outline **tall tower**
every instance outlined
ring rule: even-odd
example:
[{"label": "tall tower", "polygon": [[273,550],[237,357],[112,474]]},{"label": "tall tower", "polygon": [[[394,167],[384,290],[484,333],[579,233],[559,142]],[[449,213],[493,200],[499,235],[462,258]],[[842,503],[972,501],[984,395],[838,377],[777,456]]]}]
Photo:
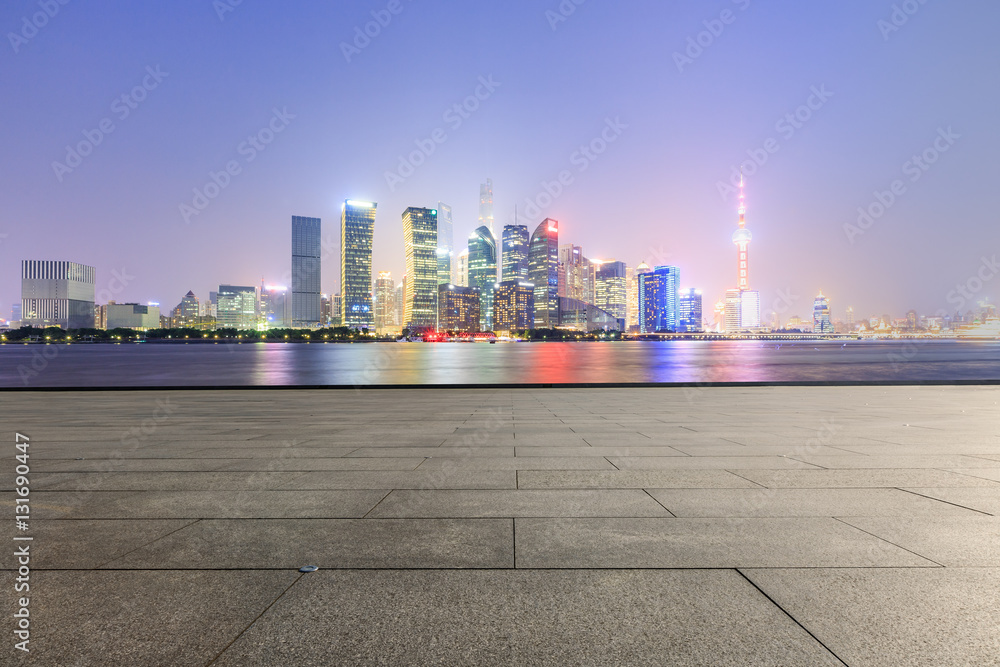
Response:
[{"label": "tall tower", "polygon": [[316,328],[321,325],[321,218],[292,216],[292,328]]},{"label": "tall tower", "polygon": [[739,191],[738,228],[734,233],[731,239],[738,249],[738,280],[737,287],[741,292],[749,289],[748,247],[752,237],[751,233],[745,226],[745,214],[746,210],[744,194],[744,181],[741,173],[740,189]]},{"label": "tall tower", "polygon": [[334,311],[333,316],[342,318],[342,325],[355,329],[373,328],[374,318],[371,295],[372,279],[372,256],[373,236],[377,207],[377,203],[357,200],[346,200],[343,204],[340,229],[341,247],[341,305],[340,312]]},{"label": "tall tower", "polygon": [[408,207],[403,213],[402,219],[403,227],[406,274],[406,281],[404,301],[404,328],[436,328],[437,318],[438,267],[437,262],[437,210],[417,207]]},{"label": "tall tower", "polygon": [[494,228],[493,182],[491,178],[487,178],[485,183],[481,184],[480,188],[479,211],[478,221],[480,226],[486,226],[495,239],[496,235]]}]

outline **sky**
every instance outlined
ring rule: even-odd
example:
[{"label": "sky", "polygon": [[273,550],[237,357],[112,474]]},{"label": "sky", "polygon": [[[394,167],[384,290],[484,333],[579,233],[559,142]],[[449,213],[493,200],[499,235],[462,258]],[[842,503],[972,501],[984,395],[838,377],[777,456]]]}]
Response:
[{"label": "sky", "polygon": [[372,267],[401,279],[404,266],[401,214],[407,206],[452,205],[457,248],[477,226],[479,183],[492,177],[498,227],[514,216],[533,229],[545,216],[560,220],[560,242],[581,245],[587,257],[679,266],[682,286],[703,289],[706,309],[736,283],[736,198],[729,182],[745,173],[751,288],[760,290],[762,315],[807,316],[820,289],[830,298],[834,318],[851,305],[857,316],[965,311],[979,300],[1000,298],[1000,226],[986,196],[998,181],[1000,43],[994,38],[1000,7],[994,0],[699,1],[511,0],[501,3],[400,0],[281,3],[245,0],[85,3],[79,0],[6,0],[0,7],[0,147],[0,316],[20,299],[20,262],[25,259],[70,260],[97,267],[97,300],[154,302],[171,309],[190,288],[202,299],[220,284],[289,283],[292,215],[321,217],[325,242],[322,288],[339,291],[339,216],[345,198],[378,202]]}]

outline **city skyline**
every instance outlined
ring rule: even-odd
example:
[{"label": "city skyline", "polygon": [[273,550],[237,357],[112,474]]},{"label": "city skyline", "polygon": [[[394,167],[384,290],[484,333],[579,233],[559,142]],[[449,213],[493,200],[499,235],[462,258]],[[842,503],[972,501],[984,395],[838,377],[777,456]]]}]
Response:
[{"label": "city skyline", "polygon": [[[927,4],[894,31],[879,26],[891,18],[892,6],[850,1],[832,8],[740,2],[713,8],[634,5],[644,21],[590,2],[554,23],[545,9],[527,3],[446,10],[409,4],[348,61],[341,48],[381,7],[302,9],[240,6],[222,16],[193,3],[122,11],[65,9],[36,35],[8,51],[10,96],[25,103],[7,108],[5,178],[0,312],[6,318],[19,298],[18,267],[21,259],[66,260],[97,267],[98,292],[123,273],[116,301],[175,303],[189,290],[203,296],[220,284],[280,283],[289,269],[288,216],[301,211],[335,222],[347,197],[381,204],[372,245],[372,270],[404,274],[400,213],[410,206],[451,205],[455,239],[463,239],[478,226],[482,189],[489,182],[497,237],[517,217],[532,230],[545,217],[560,220],[564,238],[595,258],[681,267],[685,286],[703,289],[706,313],[732,284],[730,235],[741,164],[753,193],[748,223],[755,233],[753,289],[759,291],[762,320],[780,299],[784,316],[808,317],[818,290],[828,295],[835,318],[852,305],[856,314],[964,312],[998,291],[988,280],[950,300],[959,285],[973,287],[1000,245],[1000,233],[981,211],[999,141],[991,114],[998,94],[982,85],[992,53],[977,46],[999,8],[983,2],[948,8]],[[337,293],[340,249],[333,222],[324,231],[322,292]],[[443,26],[455,41],[406,63],[417,33],[429,26]],[[490,40],[527,39],[529,54],[506,54],[477,45],[473,25],[486,25]],[[311,75],[370,101],[354,110],[304,84]],[[14,32],[35,4],[14,2],[0,10],[0,23]],[[332,37],[299,53],[285,47],[307,41],[315,30]],[[183,29],[198,45],[182,59],[175,39]],[[97,25],[118,28],[121,43],[103,45]],[[82,87],[73,73],[92,69],[95,85]],[[257,54],[260,26],[267,24],[273,38]],[[205,61],[230,71],[223,80]],[[74,66],[60,69],[51,63],[69,58]],[[68,155],[90,141],[88,155]],[[101,130],[105,115],[115,129]]]}]

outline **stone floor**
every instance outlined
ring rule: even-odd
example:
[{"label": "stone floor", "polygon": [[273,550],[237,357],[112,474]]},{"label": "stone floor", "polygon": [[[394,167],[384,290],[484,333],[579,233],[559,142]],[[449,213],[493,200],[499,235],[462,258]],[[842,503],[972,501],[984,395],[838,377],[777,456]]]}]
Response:
[{"label": "stone floor", "polygon": [[[77,665],[345,665],[359,664],[1000,665],[1000,387],[940,386],[581,389],[274,390],[11,393],[1,396],[8,451],[0,460],[9,536],[31,536],[30,655],[13,649],[16,561],[9,547],[0,562],[7,617],[0,664]],[[30,528],[20,534],[13,525],[14,431],[30,435]]]}]

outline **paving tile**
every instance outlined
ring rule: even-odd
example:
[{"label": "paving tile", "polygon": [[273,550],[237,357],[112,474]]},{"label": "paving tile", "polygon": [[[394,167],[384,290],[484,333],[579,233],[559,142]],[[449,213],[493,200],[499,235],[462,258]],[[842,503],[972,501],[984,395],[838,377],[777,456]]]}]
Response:
[{"label": "paving tile", "polygon": [[515,519],[517,567],[536,568],[716,568],[763,567],[937,567],[935,563],[830,518],[759,518],[711,519],[685,518],[620,518],[614,519],[568,518]]},{"label": "paving tile", "polygon": [[365,458],[344,457],[340,458],[310,458],[270,459],[262,458],[233,460],[222,465],[221,471],[290,471],[309,472],[329,470],[335,471],[360,470],[412,470],[424,463],[425,457],[393,458],[389,457]]},{"label": "paving tile", "polygon": [[590,664],[838,665],[831,655],[734,571],[641,571],[627,572],[433,571],[319,572],[301,580],[213,664],[218,667],[281,664],[296,665],[426,664],[531,665]]},{"label": "paving tile", "polygon": [[944,517],[936,516],[908,517],[843,517],[844,522],[948,567],[991,567],[1000,568],[1000,517],[977,515]]},{"label": "paving tile", "polygon": [[614,456],[628,457],[633,456],[686,456],[688,455],[668,446],[640,447],[577,447],[517,446],[515,454],[519,457],[537,456],[546,457],[557,457],[566,456],[570,457],[587,456],[609,457]]},{"label": "paving tile", "polygon": [[611,471],[519,471],[517,475],[517,489],[570,489],[593,488],[601,489],[680,488],[761,488],[756,484],[724,470],[615,470]]},{"label": "paving tile", "polygon": [[[34,546],[30,563],[32,571],[47,569],[92,569],[190,524],[190,520],[35,520],[30,523]],[[0,569],[13,569],[17,566],[14,559],[0,560]]]},{"label": "paving tile", "polygon": [[786,470],[782,471],[760,470],[733,470],[739,475],[769,488],[844,488],[867,487],[995,487],[1000,489],[1000,482],[962,475],[946,471],[926,469],[857,469],[855,470]]},{"label": "paving tile", "polygon": [[436,469],[405,471],[327,471],[306,473],[282,485],[283,489],[517,489],[516,472],[512,470],[480,470],[443,466]]},{"label": "paving tile", "polygon": [[390,457],[453,457],[457,458],[468,457],[514,457],[514,446],[497,446],[495,447],[424,447],[360,448],[352,451],[346,456],[351,458]]},{"label": "paving tile", "polygon": [[628,489],[603,490],[438,490],[420,491],[394,490],[369,514],[370,518],[426,518],[589,516],[624,517],[635,516],[670,516],[667,511],[643,491]]},{"label": "paving tile", "polygon": [[[33,571],[31,575],[31,613],[30,665],[205,665],[221,652],[301,575],[296,572],[276,571]],[[1,573],[0,578],[5,590],[13,590],[14,573]],[[9,657],[15,651],[9,644],[3,649]],[[15,662],[13,658],[4,664],[20,664],[26,655]]]},{"label": "paving tile", "polygon": [[649,489],[648,493],[678,517],[834,517],[857,516],[900,517],[917,516],[968,516],[975,513],[969,510],[893,488],[799,489]]},{"label": "paving tile", "polygon": [[770,470],[787,469],[816,469],[814,465],[786,457],[776,456],[736,457],[694,456],[671,456],[669,457],[608,457],[609,461],[621,470],[667,470],[682,469],[705,470],[740,469],[766,469]]},{"label": "paving tile", "polygon": [[119,491],[163,491],[219,489],[223,490],[265,489],[287,487],[304,473],[298,472],[114,472],[86,473],[38,472],[32,478],[33,488],[37,491],[92,491],[96,490]]},{"label": "paving tile", "polygon": [[711,456],[740,457],[780,456],[795,457],[807,454],[819,455],[824,454],[833,456],[851,454],[850,452],[825,445],[756,445],[752,446],[736,444],[722,445],[692,445],[684,443],[673,444],[675,449],[687,455],[707,457]]},{"label": "paving tile", "polygon": [[820,456],[802,455],[794,458],[827,469],[864,469],[895,468],[904,469],[919,468],[923,469],[990,468],[997,468],[996,463],[982,458],[954,455],[918,456],[874,456],[856,455],[834,456]]},{"label": "paving tile", "polygon": [[1000,573],[996,568],[866,569],[791,569],[749,570],[744,573],[770,597],[847,664],[892,667],[900,665],[933,665],[937,667],[996,664],[1000,643]]},{"label": "paving tile", "polygon": [[107,568],[146,569],[233,569],[296,569],[306,564],[317,565],[324,569],[353,568],[513,568],[513,524],[509,519],[241,519],[237,520],[203,520],[106,564]]},{"label": "paving tile", "polygon": [[[216,491],[80,492],[35,492],[31,495],[33,511],[38,519],[72,518],[105,519],[293,518],[361,518],[384,498],[388,490],[334,490],[286,491],[248,489],[239,491],[220,490]],[[3,494],[12,498],[13,494]]]},{"label": "paving tile", "polygon": [[1000,481],[1000,467],[986,468],[975,467],[977,468],[954,468],[949,471],[961,474],[996,481]]},{"label": "paving tile", "polygon": [[514,457],[510,458],[488,457],[469,457],[463,458],[441,457],[426,458],[421,465],[419,470],[429,470],[442,468],[488,470],[615,470],[614,466],[603,457]]}]

